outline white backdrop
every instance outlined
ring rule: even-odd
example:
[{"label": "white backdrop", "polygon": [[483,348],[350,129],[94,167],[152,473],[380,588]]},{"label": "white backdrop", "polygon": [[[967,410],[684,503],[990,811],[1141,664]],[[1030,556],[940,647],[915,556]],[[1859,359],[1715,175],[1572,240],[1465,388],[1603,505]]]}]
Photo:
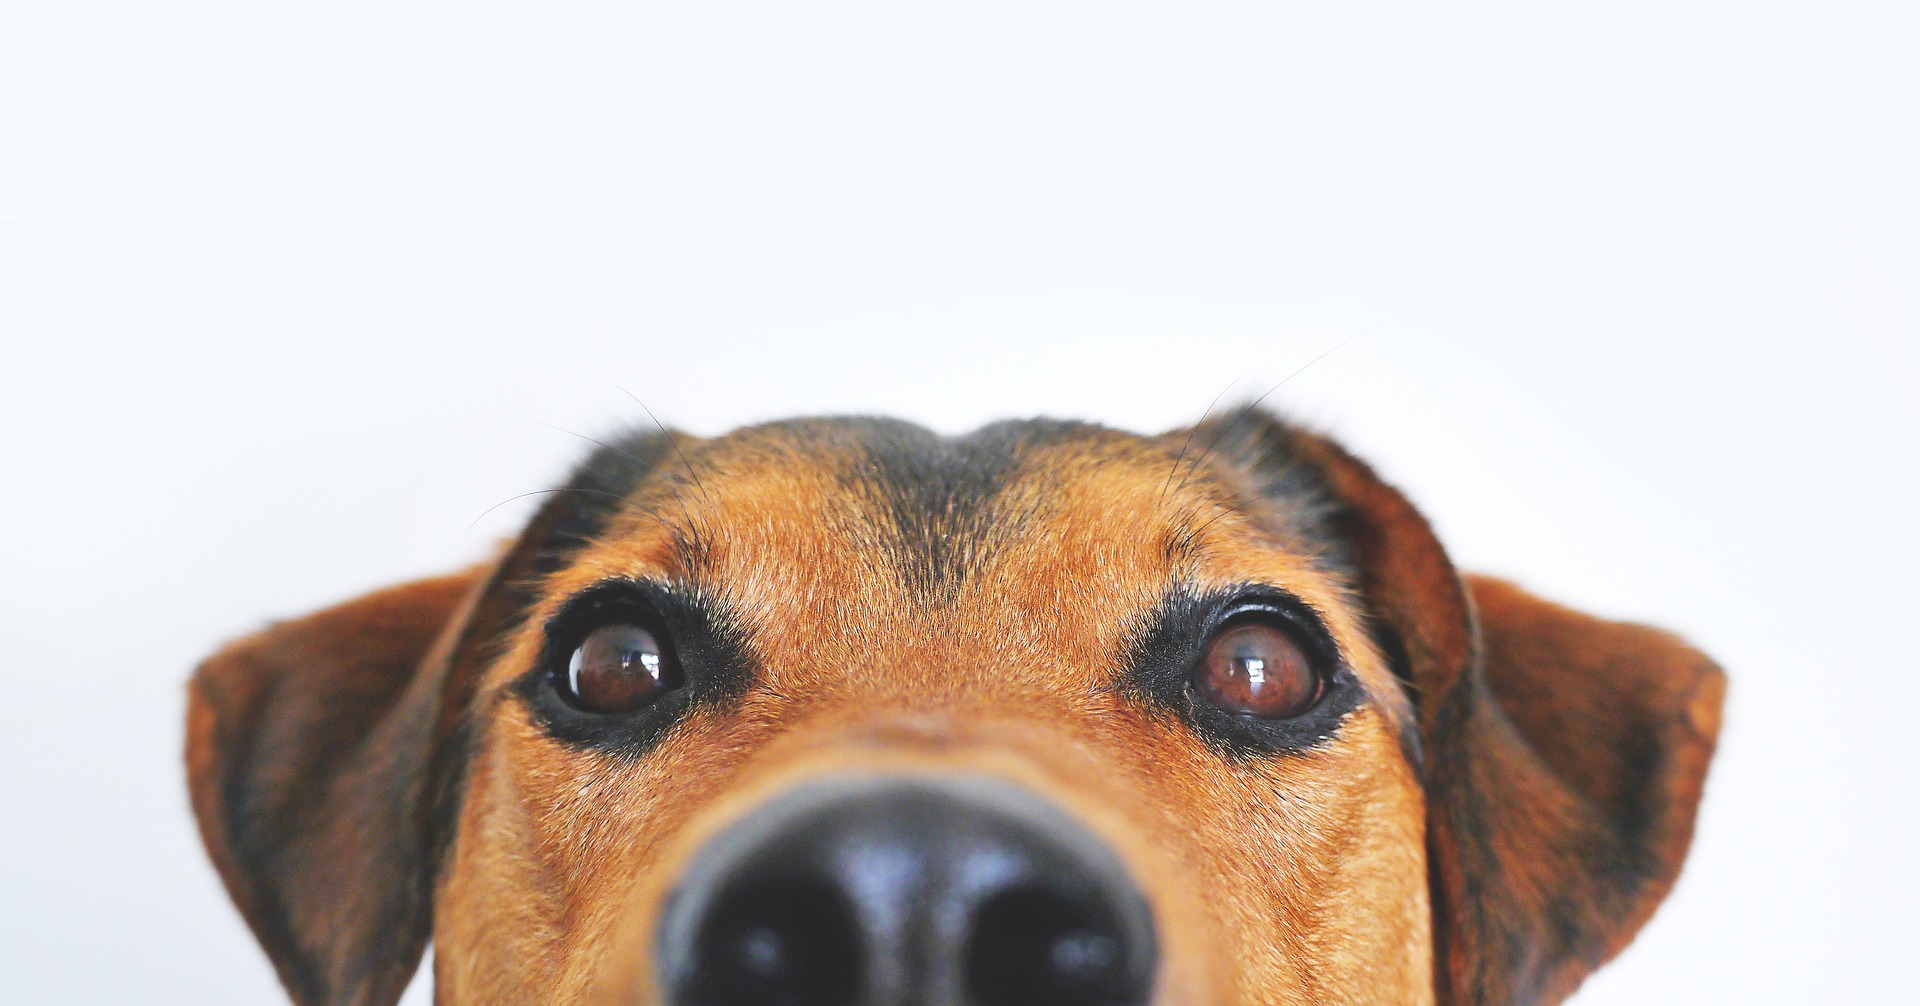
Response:
[{"label": "white backdrop", "polygon": [[1913,23],[1889,4],[1299,5],[966,4],[943,12],[893,5],[549,5],[73,3],[0,12],[0,536],[10,575],[0,578],[0,972],[15,1003],[273,1003],[274,981],[198,850],[177,759],[184,676],[221,639],[384,583],[461,564],[516,528],[533,501],[499,502],[554,483],[591,435],[644,417],[618,385],[696,433],[797,413],[886,411],[956,432],[997,417],[1046,413],[1154,430],[1194,420],[1223,387],[1250,397],[1356,331],[1369,333],[1292,380],[1274,400],[1346,439],[1423,504],[1461,561],[1605,614],[1649,619],[1689,634],[1731,671],[1732,703],[1693,858],[1677,892],[1635,946],[1580,993],[1579,1003],[1910,1003],[1919,883],[1912,635],[1920,464],[1920,209]]}]

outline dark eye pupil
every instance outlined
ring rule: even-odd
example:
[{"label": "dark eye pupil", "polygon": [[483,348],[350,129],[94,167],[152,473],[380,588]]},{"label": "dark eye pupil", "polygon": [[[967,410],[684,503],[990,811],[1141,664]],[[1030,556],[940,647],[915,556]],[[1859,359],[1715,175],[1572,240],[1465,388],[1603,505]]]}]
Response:
[{"label": "dark eye pupil", "polygon": [[612,713],[636,710],[678,684],[677,674],[656,635],[635,625],[617,624],[600,627],[588,635],[571,655],[567,670],[566,690],[577,705],[594,712]]},{"label": "dark eye pupil", "polygon": [[1290,718],[1308,711],[1319,697],[1321,677],[1307,656],[1286,631],[1263,622],[1247,622],[1222,629],[1208,645],[1207,653],[1194,673],[1193,682],[1197,691],[1214,705],[1226,711],[1266,719]]}]

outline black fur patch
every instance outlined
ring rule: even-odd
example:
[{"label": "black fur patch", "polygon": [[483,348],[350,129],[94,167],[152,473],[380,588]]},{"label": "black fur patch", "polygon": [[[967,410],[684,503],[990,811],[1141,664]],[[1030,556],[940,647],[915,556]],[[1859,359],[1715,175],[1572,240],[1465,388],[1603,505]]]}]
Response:
[{"label": "black fur patch", "polygon": [[1296,441],[1299,435],[1275,416],[1264,411],[1241,409],[1227,418],[1204,423],[1193,430],[1194,451],[1202,455],[1191,462],[1196,470],[1210,458],[1237,469],[1249,477],[1260,497],[1268,502],[1296,539],[1319,550],[1313,557],[1328,570],[1352,575],[1357,565],[1338,523],[1344,507],[1317,467],[1299,457]]},{"label": "black fur patch", "polygon": [[889,419],[855,418],[824,421],[838,432],[851,435],[861,454],[849,477],[849,489],[879,503],[889,517],[891,533],[883,544],[890,564],[912,597],[926,602],[948,596],[990,552],[1021,536],[1029,516],[994,505],[1030,450],[1095,435],[1102,429],[1091,424],[1043,419],[999,422],[960,437],[943,437],[914,424]]},{"label": "black fur patch", "polygon": [[[674,434],[659,432],[647,434],[631,432],[603,444],[578,466],[567,483],[556,491],[533,564],[530,574],[541,578],[567,566],[580,549],[597,537],[617,512],[640,506],[631,497],[648,477],[675,460]],[[672,524],[688,540],[697,536],[696,528]]]}]

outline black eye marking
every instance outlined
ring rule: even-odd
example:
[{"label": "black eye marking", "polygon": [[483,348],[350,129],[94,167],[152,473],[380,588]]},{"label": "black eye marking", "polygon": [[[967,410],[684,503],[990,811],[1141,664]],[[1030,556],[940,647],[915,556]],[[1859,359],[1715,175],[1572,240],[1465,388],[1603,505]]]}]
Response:
[{"label": "black eye marking", "polygon": [[569,746],[635,754],[644,753],[696,707],[722,705],[742,692],[754,673],[739,623],[718,602],[685,588],[647,580],[618,579],[601,582],[569,599],[544,627],[544,641],[535,667],[520,678],[514,689],[543,730]]},{"label": "black eye marking", "polygon": [[1128,658],[1127,689],[1147,702],[1174,714],[1210,746],[1232,758],[1301,753],[1331,741],[1345,717],[1363,702],[1364,692],[1320,616],[1292,593],[1260,584],[1224,590],[1201,592],[1177,587],[1143,620]]}]

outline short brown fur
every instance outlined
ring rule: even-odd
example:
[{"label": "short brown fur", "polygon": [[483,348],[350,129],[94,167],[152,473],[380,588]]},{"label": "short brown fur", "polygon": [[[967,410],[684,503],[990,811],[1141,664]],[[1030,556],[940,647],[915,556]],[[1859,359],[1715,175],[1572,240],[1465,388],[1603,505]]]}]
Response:
[{"label": "short brown fur", "polygon": [[[1107,841],[1145,884],[1165,942],[1156,1003],[1557,1003],[1632,937],[1672,885],[1685,852],[1717,726],[1722,676],[1676,637],[1559,609],[1500,581],[1459,577],[1425,522],[1406,500],[1332,442],[1256,412],[1155,438],[1068,425],[993,428],[961,443],[854,422],[812,421],[748,429],[716,440],[660,439],[614,446],[636,477],[601,494],[604,513],[582,540],[553,541],[590,494],[558,492],[514,548],[487,569],[392,589],[241,640],[203,664],[192,688],[187,759],[196,812],[216,866],[299,1004],[392,1004],[432,936],[438,1002],[453,1004],[654,1000],[648,950],[660,904],[699,841],[774,794],[823,776],[874,771],[997,775],[1051,799]],[[1327,741],[1299,754],[1235,756],[1128,690],[1124,670],[1144,617],[1174,584],[1203,589],[1252,583],[1283,587],[1318,613],[1368,696]],[[715,600],[744,625],[754,677],[733,701],[697,708],[638,756],[583,749],[549,737],[514,690],[537,664],[544,624],[569,597],[612,577],[668,582]],[[905,510],[893,453],[911,449],[909,476],[958,480]]]}]

